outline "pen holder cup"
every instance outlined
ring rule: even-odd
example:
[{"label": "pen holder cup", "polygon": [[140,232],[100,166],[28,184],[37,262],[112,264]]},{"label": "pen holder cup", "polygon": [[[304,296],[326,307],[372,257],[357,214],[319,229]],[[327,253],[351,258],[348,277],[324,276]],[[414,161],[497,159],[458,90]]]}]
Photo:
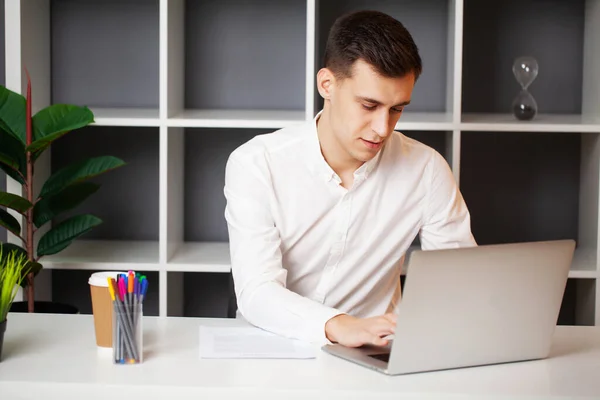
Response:
[{"label": "pen holder cup", "polygon": [[115,364],[138,364],[143,362],[143,304],[133,304],[125,302],[116,301],[113,305],[113,331],[112,335],[113,351],[113,360]]}]

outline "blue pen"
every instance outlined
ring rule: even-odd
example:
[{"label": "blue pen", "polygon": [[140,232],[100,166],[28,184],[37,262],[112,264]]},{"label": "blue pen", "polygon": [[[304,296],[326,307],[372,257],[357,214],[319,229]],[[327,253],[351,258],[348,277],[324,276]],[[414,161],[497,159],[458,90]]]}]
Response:
[{"label": "blue pen", "polygon": [[148,280],[144,277],[141,283],[142,287],[141,288],[140,303],[143,303],[145,297],[147,293],[148,287]]}]

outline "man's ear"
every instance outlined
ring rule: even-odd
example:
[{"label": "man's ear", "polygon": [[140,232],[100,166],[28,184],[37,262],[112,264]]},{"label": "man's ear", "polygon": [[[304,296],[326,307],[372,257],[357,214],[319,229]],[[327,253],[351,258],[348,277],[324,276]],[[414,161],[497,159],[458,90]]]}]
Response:
[{"label": "man's ear", "polygon": [[326,100],[330,99],[332,91],[334,90],[335,82],[335,77],[333,73],[327,68],[323,68],[318,71],[317,76],[317,88],[321,96]]}]

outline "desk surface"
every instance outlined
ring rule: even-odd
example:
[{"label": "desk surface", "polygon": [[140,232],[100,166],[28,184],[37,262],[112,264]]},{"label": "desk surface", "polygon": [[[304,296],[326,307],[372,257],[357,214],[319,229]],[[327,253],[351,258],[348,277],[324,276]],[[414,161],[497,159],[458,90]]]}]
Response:
[{"label": "desk surface", "polygon": [[534,398],[538,399],[586,397],[600,399],[600,327],[557,327],[551,358],[543,360],[390,377],[320,352],[315,360],[217,360],[199,359],[199,324],[226,325],[244,323],[238,320],[144,317],[144,363],[140,365],[112,365],[109,352],[99,352],[95,345],[92,316],[86,315],[10,314],[0,369],[0,391],[2,399],[110,399],[118,392],[121,398],[160,399],[216,399],[250,395],[262,399],[340,399],[461,398]]}]

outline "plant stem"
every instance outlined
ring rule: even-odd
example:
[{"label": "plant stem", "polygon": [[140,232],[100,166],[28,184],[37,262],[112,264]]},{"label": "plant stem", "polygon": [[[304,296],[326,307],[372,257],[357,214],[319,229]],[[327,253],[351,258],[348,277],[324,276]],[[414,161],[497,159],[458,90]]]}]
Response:
[{"label": "plant stem", "polygon": [[[30,208],[27,212],[26,220],[27,230],[27,240],[26,244],[28,257],[29,261],[34,261],[35,258],[33,249],[34,245],[33,218],[33,208]],[[31,152],[27,152],[27,199],[31,202],[33,198],[33,168]],[[28,301],[28,312],[33,313],[34,311],[34,277],[32,272],[27,275]]]},{"label": "plant stem", "polygon": [[[31,105],[32,101],[31,94],[31,82],[29,74],[26,68],[27,80],[28,78],[26,104],[26,146],[29,147],[32,142],[32,116]],[[27,212],[26,218],[27,236],[26,248],[29,261],[35,261],[34,246],[34,236],[33,213],[33,208],[30,208]],[[31,204],[33,201],[33,159],[31,151],[27,151],[26,154],[27,175],[26,179],[27,199]],[[27,276],[27,283],[28,313],[34,313],[34,274],[30,272]]]}]

